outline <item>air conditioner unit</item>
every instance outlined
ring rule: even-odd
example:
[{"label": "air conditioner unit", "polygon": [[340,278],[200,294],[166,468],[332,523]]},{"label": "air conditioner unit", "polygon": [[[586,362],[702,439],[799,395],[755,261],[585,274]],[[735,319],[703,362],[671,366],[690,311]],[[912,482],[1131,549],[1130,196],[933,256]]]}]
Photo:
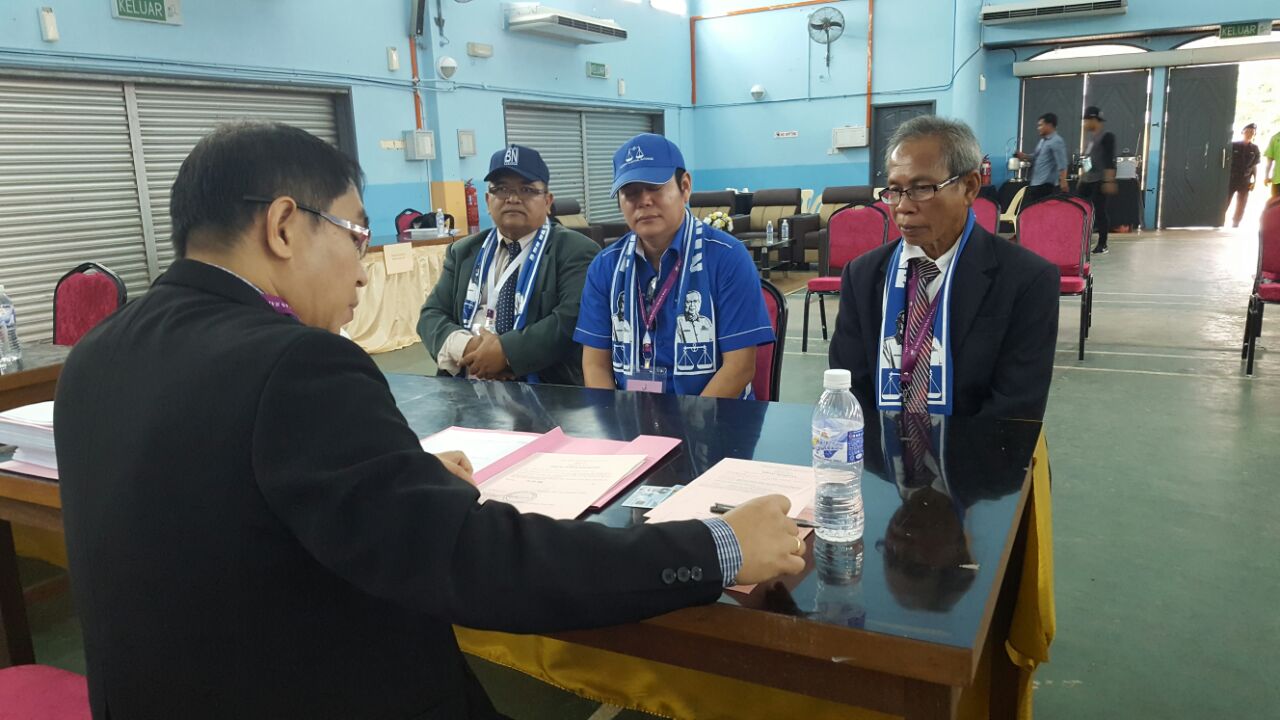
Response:
[{"label": "air conditioner unit", "polygon": [[619,41],[627,39],[627,31],[619,26],[612,20],[581,15],[548,7],[540,3],[504,3],[507,31],[531,34],[581,44]]},{"label": "air conditioner unit", "polygon": [[1065,20],[1090,16],[1121,14],[1127,13],[1127,0],[1070,1],[1056,0],[1026,0],[1028,1],[983,6],[980,12],[981,24],[992,25],[1034,21]]}]

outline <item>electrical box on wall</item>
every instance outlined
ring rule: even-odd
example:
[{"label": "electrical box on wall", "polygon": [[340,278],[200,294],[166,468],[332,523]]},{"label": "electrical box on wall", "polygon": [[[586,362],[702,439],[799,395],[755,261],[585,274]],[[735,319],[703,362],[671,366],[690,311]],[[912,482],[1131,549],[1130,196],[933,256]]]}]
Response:
[{"label": "electrical box on wall", "polygon": [[832,147],[838,149],[867,147],[869,143],[868,131],[866,127],[856,126],[845,126],[832,129]]},{"label": "electrical box on wall", "polygon": [[607,64],[588,61],[586,64],[586,75],[591,78],[606,79],[609,77],[609,69]]},{"label": "electrical box on wall", "polygon": [[405,154],[407,160],[432,160],[436,158],[434,135],[431,130],[405,131],[404,137],[405,143]]}]

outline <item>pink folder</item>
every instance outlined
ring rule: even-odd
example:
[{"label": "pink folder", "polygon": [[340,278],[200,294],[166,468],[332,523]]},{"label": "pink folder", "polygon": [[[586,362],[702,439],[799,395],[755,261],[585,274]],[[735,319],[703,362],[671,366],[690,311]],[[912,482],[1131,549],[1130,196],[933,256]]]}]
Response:
[{"label": "pink folder", "polygon": [[645,455],[645,461],[633,471],[608,490],[592,504],[591,509],[599,509],[603,507],[666,456],[669,452],[680,444],[680,439],[649,435],[641,435],[630,441],[607,440],[569,437],[558,426],[522,448],[491,464],[474,475],[477,487],[535,453],[556,452],[569,454],[600,455],[630,454]]}]

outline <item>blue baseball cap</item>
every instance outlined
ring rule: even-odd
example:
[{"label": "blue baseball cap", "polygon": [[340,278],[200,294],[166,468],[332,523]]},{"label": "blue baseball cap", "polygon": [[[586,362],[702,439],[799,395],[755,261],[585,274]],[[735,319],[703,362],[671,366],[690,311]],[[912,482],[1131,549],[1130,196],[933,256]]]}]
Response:
[{"label": "blue baseball cap", "polygon": [[495,152],[491,157],[489,173],[484,177],[484,181],[488,182],[498,173],[504,171],[513,172],[530,181],[540,181],[549,185],[550,173],[548,167],[536,150],[525,146],[512,144],[504,149]]},{"label": "blue baseball cap", "polygon": [[685,169],[685,163],[680,150],[674,143],[661,135],[646,133],[635,136],[624,143],[615,153],[613,158],[614,180],[611,191],[611,196],[616,196],[620,188],[631,183],[637,182],[653,185],[662,185],[673,177],[677,168]]}]

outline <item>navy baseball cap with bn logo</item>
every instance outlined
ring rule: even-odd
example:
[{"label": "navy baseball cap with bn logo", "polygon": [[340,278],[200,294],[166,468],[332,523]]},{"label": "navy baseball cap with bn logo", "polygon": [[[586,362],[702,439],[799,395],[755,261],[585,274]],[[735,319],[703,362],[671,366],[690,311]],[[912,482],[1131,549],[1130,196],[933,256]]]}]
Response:
[{"label": "navy baseball cap with bn logo", "polygon": [[652,185],[662,185],[673,177],[677,168],[687,169],[681,152],[675,144],[661,135],[646,133],[630,138],[616,151],[613,158],[614,178],[610,196],[616,196],[619,190],[625,185],[636,182]]},{"label": "navy baseball cap with bn logo", "polygon": [[501,172],[510,171],[529,181],[539,181],[549,184],[550,173],[546,164],[536,150],[524,146],[512,144],[505,148],[494,153],[491,157],[489,173],[484,177],[484,181],[488,182]]}]

